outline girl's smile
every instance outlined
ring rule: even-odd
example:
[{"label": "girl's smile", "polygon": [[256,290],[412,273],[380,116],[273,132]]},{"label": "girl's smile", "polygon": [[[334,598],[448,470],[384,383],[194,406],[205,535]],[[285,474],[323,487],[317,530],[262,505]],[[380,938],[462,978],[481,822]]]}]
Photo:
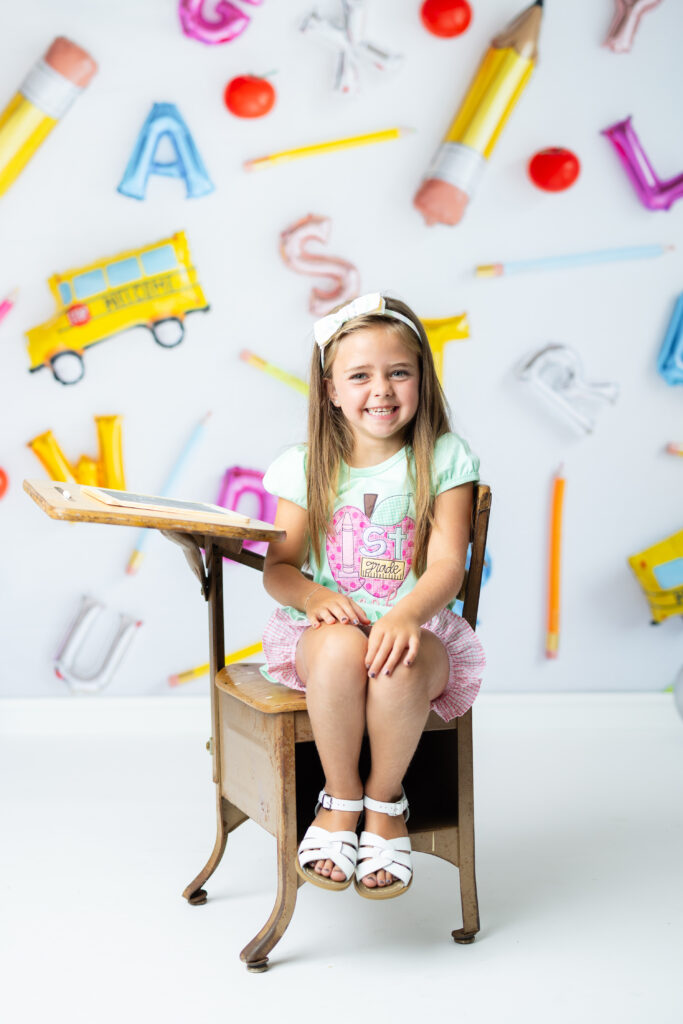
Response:
[{"label": "girl's smile", "polygon": [[353,434],[355,443],[354,458],[378,457],[380,461],[402,448],[404,431],[416,414],[419,398],[419,370],[417,354],[404,343],[396,332],[380,327],[369,327],[348,335],[340,343],[332,368],[332,378],[328,383],[328,393],[333,404],[341,409]]}]

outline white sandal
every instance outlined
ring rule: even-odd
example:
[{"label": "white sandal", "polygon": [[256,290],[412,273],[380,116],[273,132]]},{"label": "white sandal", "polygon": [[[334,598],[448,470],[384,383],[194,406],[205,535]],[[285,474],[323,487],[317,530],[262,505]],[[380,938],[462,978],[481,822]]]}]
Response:
[{"label": "white sandal", "polygon": [[[406,892],[412,883],[413,871],[411,854],[412,850],[409,836],[388,839],[364,830],[361,834],[354,883],[356,891],[365,898],[377,900],[393,898]],[[394,803],[379,802],[365,796],[363,802],[365,808],[392,816],[404,815],[407,822],[409,815],[408,801],[403,790],[401,800]],[[363,878],[379,870],[384,870],[396,878],[390,885],[369,887],[363,883]]]},{"label": "white sandal", "polygon": [[[334,890],[342,890],[349,887],[353,879],[358,853],[358,835],[351,831],[343,831],[331,832],[313,824],[307,830],[299,847],[295,866],[298,874],[306,881],[325,889]],[[321,807],[328,810],[351,811],[363,811],[363,800],[345,800],[332,797],[323,790],[319,795],[319,801],[315,809],[316,815]],[[330,859],[345,875],[344,881],[339,882],[316,872],[306,865],[322,860]]]}]

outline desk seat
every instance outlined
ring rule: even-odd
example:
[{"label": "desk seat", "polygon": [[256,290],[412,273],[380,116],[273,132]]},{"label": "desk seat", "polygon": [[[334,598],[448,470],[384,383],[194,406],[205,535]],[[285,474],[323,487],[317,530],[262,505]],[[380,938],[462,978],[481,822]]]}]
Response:
[{"label": "desk seat", "polygon": [[261,673],[259,663],[236,663],[216,674],[215,686],[221,691],[230,694],[249,706],[267,714],[306,711],[306,701],[304,692],[291,689],[281,684],[268,681]]}]

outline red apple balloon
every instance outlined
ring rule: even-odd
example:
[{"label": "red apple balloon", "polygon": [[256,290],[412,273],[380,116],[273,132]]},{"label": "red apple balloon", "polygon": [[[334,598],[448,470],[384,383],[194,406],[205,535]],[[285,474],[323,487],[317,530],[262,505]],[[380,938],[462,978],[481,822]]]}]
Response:
[{"label": "red apple balloon", "polygon": [[252,75],[242,75],[234,78],[227,84],[224,95],[224,102],[229,111],[236,116],[244,118],[256,118],[267,114],[273,107],[276,97],[276,92],[273,86],[264,78]]},{"label": "red apple balloon", "polygon": [[421,8],[420,14],[423,25],[431,34],[445,38],[449,38],[462,34],[469,26],[472,15],[471,9],[467,0],[425,0]]},{"label": "red apple balloon", "polygon": [[562,191],[572,186],[578,178],[580,171],[580,163],[576,155],[566,148],[552,147],[537,152],[530,160],[528,166],[528,174],[534,184],[545,191],[554,192]]}]

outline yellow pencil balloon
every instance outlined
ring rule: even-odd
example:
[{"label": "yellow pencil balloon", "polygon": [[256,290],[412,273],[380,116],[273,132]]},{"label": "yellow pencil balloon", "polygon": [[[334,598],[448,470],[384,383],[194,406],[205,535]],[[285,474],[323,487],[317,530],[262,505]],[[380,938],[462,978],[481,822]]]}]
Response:
[{"label": "yellow pencil balloon", "polygon": [[309,392],[309,388],[305,381],[285,371],[248,350],[245,349],[240,352],[240,359],[252,366],[263,371],[269,375],[293,388],[302,394],[307,396]]},{"label": "yellow pencil balloon", "polygon": [[29,72],[19,90],[0,115],[0,195],[6,192],[46,138],[95,74],[97,65],[90,55],[80,47],[64,37],[58,37],[52,43],[45,54]]},{"label": "yellow pencil balloon", "polygon": [[560,466],[553,480],[550,523],[550,537],[548,563],[548,576],[546,642],[545,650],[546,658],[553,659],[558,657],[560,634],[560,592],[561,578],[563,509],[565,489],[565,480],[562,466]]},{"label": "yellow pencil balloon", "polygon": [[322,154],[334,151],[379,143],[399,139],[402,135],[413,131],[408,128],[396,127],[365,134],[326,141],[282,151],[244,161],[243,165],[244,169],[250,171],[275,164]]},{"label": "yellow pencil balloon", "polygon": [[460,221],[504,126],[531,76],[537,57],[537,42],[541,24],[543,0],[537,0],[493,40],[457,113],[413,201],[428,225],[439,223],[453,226]]},{"label": "yellow pencil balloon", "polygon": [[[170,686],[176,686],[200,677],[208,673],[210,668],[210,664],[208,662],[185,671],[168,677],[168,682]],[[260,653],[263,649],[262,642],[258,642],[232,652],[226,652],[225,657],[225,665],[233,664],[253,655]]]}]

